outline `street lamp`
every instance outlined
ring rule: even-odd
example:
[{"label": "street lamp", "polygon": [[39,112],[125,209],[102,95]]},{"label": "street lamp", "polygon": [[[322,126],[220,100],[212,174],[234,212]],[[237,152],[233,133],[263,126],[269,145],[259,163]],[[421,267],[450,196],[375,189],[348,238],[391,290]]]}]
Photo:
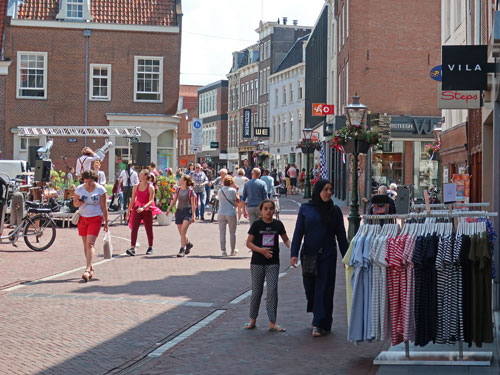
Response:
[{"label": "street lamp", "polygon": [[[307,146],[304,151],[305,151],[306,155],[306,177],[304,191],[304,198],[306,199],[311,198],[311,192],[310,173],[309,158],[309,154],[312,150],[314,153],[314,149],[311,148]],[[304,128],[303,131],[304,139],[308,145],[308,141],[311,141],[313,132],[313,128]]]},{"label": "street lamp", "polygon": [[265,146],[265,142],[261,141],[258,142],[258,147],[259,151],[263,151]]},{"label": "street lamp", "polygon": [[[353,167],[352,170],[352,194],[350,208],[350,212],[348,218],[349,223],[348,234],[349,242],[355,235],[359,228],[361,219],[359,213],[358,181],[358,154],[359,156],[358,144],[359,140],[355,137],[354,140]],[[366,116],[367,111],[367,107],[359,102],[360,97],[355,92],[355,96],[352,97],[352,103],[345,106],[345,111],[349,122],[349,126],[362,126]]]}]

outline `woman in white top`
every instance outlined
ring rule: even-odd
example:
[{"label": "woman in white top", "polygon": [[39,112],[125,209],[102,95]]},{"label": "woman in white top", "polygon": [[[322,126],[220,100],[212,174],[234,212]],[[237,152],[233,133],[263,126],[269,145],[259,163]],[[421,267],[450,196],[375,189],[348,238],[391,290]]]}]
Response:
[{"label": "woman in white top", "polygon": [[99,184],[104,186],[106,183],[106,177],[104,171],[101,171],[100,168],[101,164],[99,160],[95,160],[97,161],[94,161],[94,171],[97,173],[98,177],[98,182]]},{"label": "woman in white top", "polygon": [[[243,189],[246,182],[248,182],[248,178],[245,175],[245,170],[242,168],[240,168],[237,173],[237,177],[234,177],[234,182],[237,187],[239,192],[243,192]],[[240,221],[240,219],[243,212],[244,202],[240,201],[238,205],[238,224]]]},{"label": "woman in white top", "polygon": [[96,155],[90,147],[84,147],[82,150],[82,156],[80,156],[77,160],[75,171],[75,175],[77,176],[81,176],[84,171],[91,170],[92,162],[100,159],[98,155]]},{"label": "woman in white top", "polygon": [[92,170],[86,170],[80,175],[84,182],[76,188],[74,198],[74,206],[79,208],[80,216],[78,224],[78,232],[82,239],[84,247],[84,252],[86,260],[86,269],[82,277],[86,283],[94,276],[94,268],[92,263],[95,252],[94,245],[100,231],[100,229],[104,218],[104,231],[108,232],[108,218],[106,189],[97,183],[97,174]]}]

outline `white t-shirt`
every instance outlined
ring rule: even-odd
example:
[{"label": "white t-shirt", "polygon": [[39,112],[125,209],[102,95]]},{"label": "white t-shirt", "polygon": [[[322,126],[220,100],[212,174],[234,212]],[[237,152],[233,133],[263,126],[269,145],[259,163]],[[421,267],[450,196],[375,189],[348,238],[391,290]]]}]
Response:
[{"label": "white t-shirt", "polygon": [[238,175],[234,177],[234,182],[238,187],[241,194],[243,190],[243,188],[245,184],[248,180],[249,179],[244,176],[240,176]]},{"label": "white t-shirt", "polygon": [[130,182],[129,184],[128,175],[126,169],[123,169],[118,177],[122,179],[123,185],[124,187],[129,186],[133,186],[139,183],[139,180],[137,172],[134,170],[130,171]]},{"label": "white t-shirt", "polygon": [[101,185],[105,185],[106,183],[106,179],[104,171],[99,170],[98,175],[98,183]]},{"label": "white t-shirt", "polygon": [[76,176],[80,176],[85,170],[91,170],[91,166],[93,161],[97,160],[101,160],[100,159],[98,155],[93,156],[89,156],[83,155],[77,159],[76,167],[75,170],[75,174]]},{"label": "white t-shirt", "polygon": [[75,194],[79,196],[85,202],[79,207],[80,215],[83,217],[89,217],[102,216],[103,214],[100,203],[100,199],[102,195],[106,193],[106,189],[102,186],[96,183],[95,189],[92,192],[88,192],[85,188],[84,184],[78,186],[75,191]]}]

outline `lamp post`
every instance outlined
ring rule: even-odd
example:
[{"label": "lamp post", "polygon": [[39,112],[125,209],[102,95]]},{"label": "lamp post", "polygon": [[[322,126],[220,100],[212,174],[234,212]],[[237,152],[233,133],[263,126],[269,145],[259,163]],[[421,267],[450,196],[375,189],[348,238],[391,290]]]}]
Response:
[{"label": "lamp post", "polygon": [[[352,192],[350,208],[350,212],[348,218],[349,225],[348,230],[348,237],[349,241],[353,238],[359,229],[361,218],[359,214],[358,180],[358,158],[359,154],[358,147],[359,141],[355,137],[354,142],[353,164],[352,173]],[[367,111],[367,107],[359,102],[360,97],[356,94],[352,98],[352,103],[346,106],[345,109],[350,126],[362,126],[366,116]]]},{"label": "lamp post", "polygon": [[[302,196],[306,199],[311,198],[311,189],[310,176],[309,155],[311,148],[309,147],[305,147],[306,159],[306,177],[304,191],[304,196]],[[311,128],[304,128],[303,131],[304,139],[307,144],[307,141],[311,141],[312,137],[313,129]]]}]

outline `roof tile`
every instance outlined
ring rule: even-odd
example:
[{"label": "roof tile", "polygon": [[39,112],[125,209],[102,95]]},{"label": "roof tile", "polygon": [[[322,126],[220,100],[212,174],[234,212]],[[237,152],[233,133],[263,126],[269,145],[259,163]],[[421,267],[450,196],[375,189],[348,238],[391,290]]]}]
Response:
[{"label": "roof tile", "polygon": [[[91,13],[93,17],[93,22],[98,23],[114,23],[165,26],[177,26],[176,0],[91,0]],[[55,20],[59,9],[59,0],[25,0],[18,6],[18,19],[47,20]],[[5,2],[0,0],[0,8]],[[2,18],[0,25],[4,22]]]}]

